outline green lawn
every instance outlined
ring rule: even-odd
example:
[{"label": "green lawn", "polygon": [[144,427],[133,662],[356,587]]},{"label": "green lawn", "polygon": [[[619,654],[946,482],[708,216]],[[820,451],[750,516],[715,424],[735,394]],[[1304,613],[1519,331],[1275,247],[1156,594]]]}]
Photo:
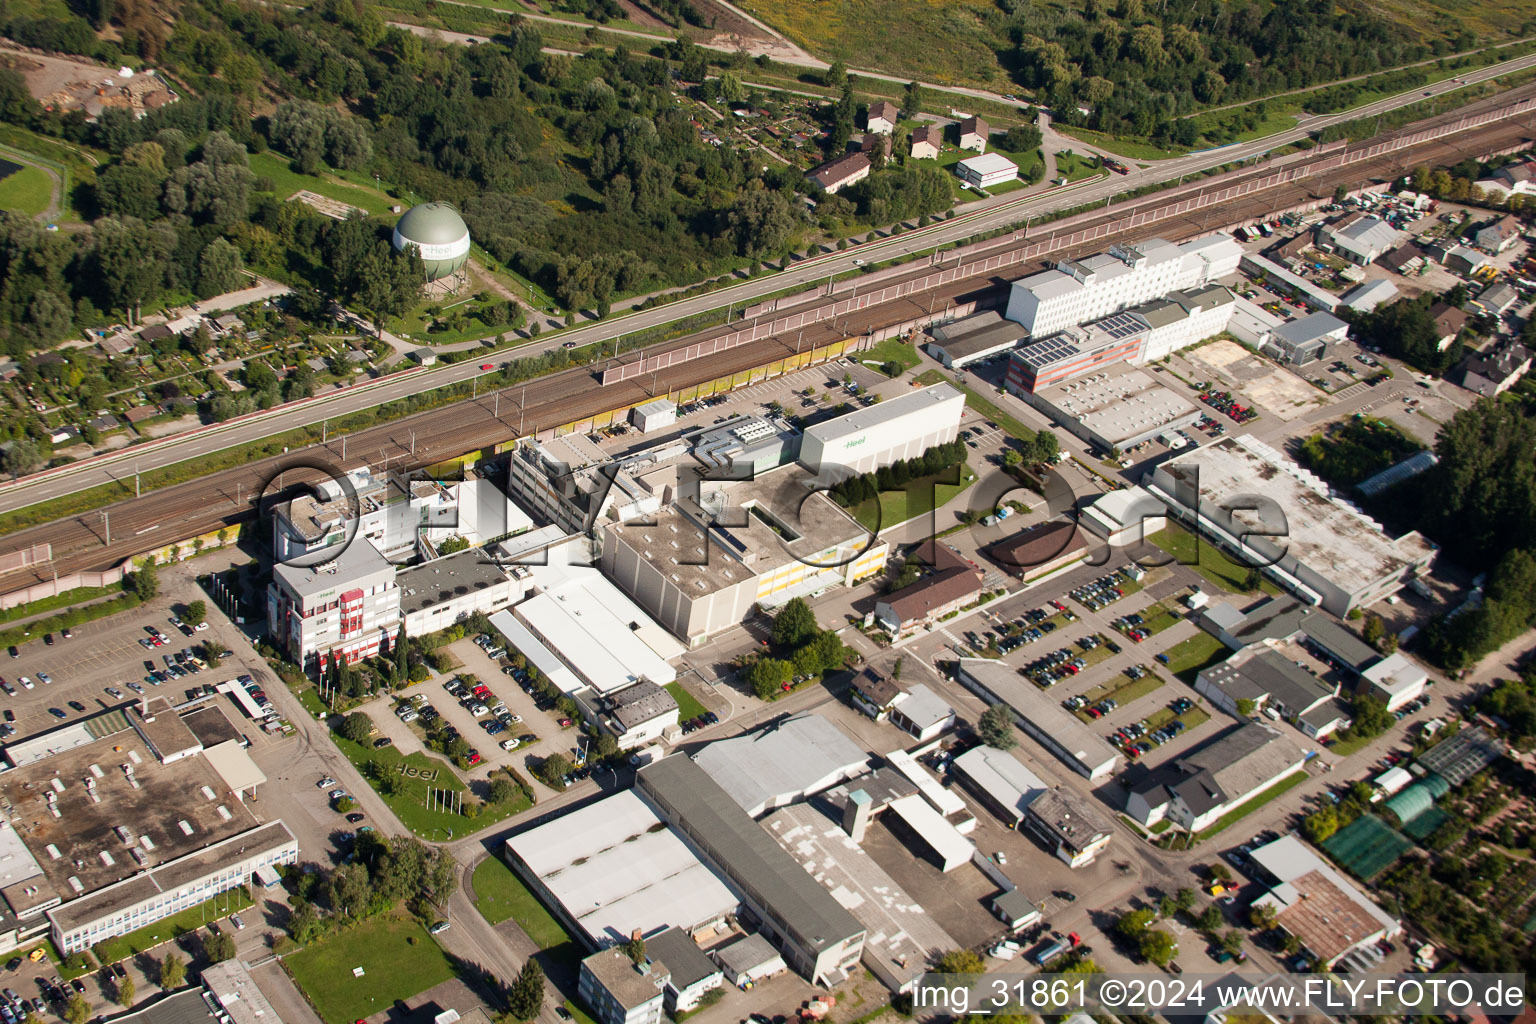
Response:
[{"label": "green lawn", "polygon": [[1209,634],[1202,631],[1166,650],[1166,669],[1190,684],[1202,669],[1223,659],[1231,652],[1222,642]]},{"label": "green lawn", "polygon": [[950,471],[911,480],[905,489],[881,492],[877,501],[871,498],[848,511],[867,530],[876,531],[886,529],[919,516],[928,515],[973,484],[977,478],[975,472],[965,464],[958,484],[938,482],[949,477]]},{"label": "green lawn", "polygon": [[92,952],[104,966],[148,950],[231,914],[240,912],[252,906],[254,901],[243,887],[223,894],[128,934],[105,940],[93,948]]},{"label": "green lawn", "polygon": [[0,181],[0,209],[32,216],[46,211],[52,197],[52,181],[44,171],[36,167],[24,166],[19,170]]},{"label": "green lawn", "polygon": [[679,721],[685,722],[691,719],[705,714],[707,710],[700,702],[689,693],[680,682],[668,683],[664,688],[671,694],[678,705],[679,711]]},{"label": "green lawn", "polygon": [[1177,624],[1182,619],[1179,615],[1165,606],[1162,602],[1156,602],[1139,612],[1144,617],[1140,627],[1153,635]]},{"label": "green lawn", "polygon": [[255,175],[272,180],[276,195],[285,200],[299,190],[306,190],[365,210],[372,215],[388,215],[395,201],[373,189],[341,180],[330,173],[320,176],[302,174],[292,170],[287,159],[280,153],[270,150],[250,156],[250,168]]},{"label": "green lawn", "polygon": [[[1249,594],[1255,592],[1247,588],[1246,583],[1251,568],[1234,561],[1218,548],[1179,525],[1170,523],[1167,527],[1148,538],[1152,543],[1175,557],[1179,564],[1189,565],[1219,588],[1230,593]],[[1261,578],[1259,590],[1268,594],[1279,594],[1279,589],[1266,578]]]},{"label": "green lawn", "polygon": [[930,369],[913,379],[922,386],[930,386],[941,382],[949,383],[966,395],[967,405],[986,416],[1012,437],[1026,441],[1032,440],[1036,432],[1005,412],[992,402],[958,380],[935,369]]},{"label": "green lawn", "polygon": [[511,918],[540,949],[562,959],[580,959],[580,950],[576,941],[528,888],[512,869],[499,858],[492,856],[481,862],[472,877],[476,898],[475,907],[493,926]]},{"label": "green lawn", "polygon": [[1097,159],[1090,156],[1085,156],[1068,151],[1065,156],[1057,154],[1057,173],[1068,177],[1069,181],[1077,181],[1099,173],[1100,169],[1097,165]]},{"label": "green lawn", "polygon": [[889,338],[858,354],[859,358],[880,363],[893,362],[899,363],[904,371],[910,370],[920,362],[920,356],[915,346],[898,338]]},{"label": "green lawn", "polygon": [[[446,954],[415,919],[383,914],[325,938],[284,959],[285,966],[327,1024],[350,1024],[391,1006],[397,1000],[409,998],[454,977],[455,971]],[[356,977],[355,968],[361,968],[364,973]]]},{"label": "green lawn", "polygon": [[[447,761],[418,752],[403,756],[395,746],[376,749],[355,744],[332,732],[331,739],[341,751],[359,770],[406,827],[425,840],[442,841],[453,835],[462,835],[526,809],[530,806],[522,796],[506,805],[488,805],[472,820],[460,814],[427,807],[428,789],[459,791],[467,789]],[[369,762],[393,780],[391,793],[383,793]]]},{"label": "green lawn", "polygon": [[1164,727],[1177,718],[1183,721],[1186,731],[1190,731],[1209,720],[1211,715],[1201,707],[1197,706],[1189,709],[1182,714],[1177,714],[1169,707],[1162,708],[1146,717],[1146,724],[1149,731],[1155,731]]},{"label": "green lawn", "polygon": [[1296,772],[1280,783],[1233,809],[1197,836],[1197,840],[1203,841],[1219,833],[1248,814],[1270,802],[1310,778],[1305,770]]},{"label": "green lawn", "polygon": [[1053,124],[1054,129],[1062,134],[1070,136],[1112,153],[1134,160],[1161,160],[1185,155],[1185,150],[1165,149],[1144,141],[1120,138],[1085,128],[1063,126],[1059,124]]}]

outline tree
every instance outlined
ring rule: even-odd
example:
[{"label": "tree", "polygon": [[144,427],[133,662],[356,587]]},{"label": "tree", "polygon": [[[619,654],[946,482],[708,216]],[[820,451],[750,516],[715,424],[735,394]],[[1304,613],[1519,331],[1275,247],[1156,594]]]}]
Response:
[{"label": "tree", "polygon": [[1232,876],[1226,865],[1218,861],[1210,865],[1208,870],[1211,877],[1218,882],[1225,883],[1230,881]]},{"label": "tree", "polygon": [[1228,930],[1221,935],[1218,940],[1221,948],[1234,957],[1242,952],[1243,940],[1242,934],[1235,930]]},{"label": "tree", "polygon": [[68,1002],[65,1013],[65,1017],[69,1024],[84,1024],[90,1017],[90,1006],[80,994],[72,994]]},{"label": "tree", "polygon": [[125,1008],[132,1008],[137,990],[132,975],[128,974],[117,982],[114,999],[117,1003]]},{"label": "tree", "polygon": [[493,804],[504,804],[509,803],[516,799],[520,794],[518,787],[507,777],[497,777],[491,781],[488,790],[488,801]]},{"label": "tree", "polygon": [[180,988],[185,981],[186,973],[186,964],[180,956],[173,952],[167,955],[160,965],[159,987],[164,990],[172,990]]},{"label": "tree", "polygon": [[408,669],[408,648],[404,623],[402,622],[395,637],[392,651],[394,659],[394,663],[397,680],[406,678]]},{"label": "tree", "polygon": [[1024,455],[1016,449],[1010,448],[1003,453],[1003,459],[1005,466],[1014,467],[1022,465],[1024,461]]},{"label": "tree", "polygon": [[137,570],[125,576],[124,581],[125,585],[142,601],[152,600],[158,593],[158,574],[156,565],[153,560],[147,559]]},{"label": "tree", "polygon": [[[234,937],[223,930],[207,938],[204,944],[204,949],[211,962],[218,963],[233,959],[237,954],[237,949]],[[364,892],[364,898],[359,901],[359,908],[366,904],[366,888]],[[366,887],[366,875],[364,871],[364,886]],[[344,869],[353,865],[343,865]]]},{"label": "tree", "polygon": [[3,452],[3,468],[15,478],[31,473],[40,468],[44,460],[37,443],[25,438],[20,438],[11,442],[10,446]]},{"label": "tree", "polygon": [[1174,898],[1176,907],[1181,911],[1188,911],[1193,908],[1198,898],[1198,894],[1191,888],[1185,887],[1179,889]]},{"label": "tree", "polygon": [[1017,125],[1009,129],[1003,136],[1001,142],[1002,148],[1013,153],[1028,153],[1039,148],[1043,140],[1041,131],[1036,125],[1026,123]]},{"label": "tree", "polygon": [[1249,923],[1256,929],[1266,929],[1275,925],[1276,913],[1273,905],[1265,903],[1251,905],[1248,914]]},{"label": "tree", "polygon": [[1304,818],[1302,824],[1302,830],[1308,840],[1314,843],[1320,843],[1336,833],[1340,826],[1337,808],[1330,804],[1326,804]]},{"label": "tree", "polygon": [[1117,921],[1115,927],[1116,933],[1128,939],[1139,939],[1152,925],[1156,920],[1156,913],[1151,908],[1141,908],[1124,913]]},{"label": "tree", "polygon": [[557,752],[545,757],[537,767],[536,772],[540,780],[553,789],[564,789],[564,778],[573,770],[573,766],[569,759],[562,754]]},{"label": "tree", "polygon": [[1149,961],[1161,967],[1166,966],[1172,960],[1178,949],[1177,944],[1170,934],[1157,928],[1145,932],[1140,939],[1139,950],[1142,956]]},{"label": "tree", "polygon": [[637,936],[621,944],[621,948],[633,963],[638,964],[646,958],[646,947],[644,938]]},{"label": "tree", "polygon": [[206,603],[200,599],[191,601],[187,604],[184,616],[185,621],[195,626],[206,621],[207,615]]},{"label": "tree", "polygon": [[981,715],[978,724],[978,733],[987,745],[1000,750],[1008,750],[1013,748],[1017,742],[1011,711],[1005,704],[999,703],[991,706]]},{"label": "tree", "polygon": [[1213,903],[1206,906],[1196,920],[1197,926],[1206,933],[1213,934],[1224,924],[1225,919],[1219,907]]},{"label": "tree", "polygon": [[773,696],[793,675],[793,667],[790,662],[773,658],[760,658],[748,669],[748,681],[757,697],[765,700]]},{"label": "tree", "polygon": [[1245,698],[1239,698],[1236,703],[1236,709],[1239,716],[1244,717],[1251,717],[1254,713],[1257,707],[1257,703],[1253,699]]},{"label": "tree", "polygon": [[819,628],[813,613],[804,599],[797,597],[786,603],[775,616],[771,636],[774,644],[786,648],[795,648],[813,637]]},{"label": "tree", "polygon": [[205,246],[198,258],[197,294],[201,298],[208,298],[238,289],[242,280],[244,266],[240,251],[222,237],[214,239]]},{"label": "tree", "polygon": [[922,84],[915,80],[910,82],[905,88],[903,96],[902,109],[905,114],[911,116],[919,112],[925,103],[926,97]]},{"label": "tree", "polygon": [[345,717],[337,728],[338,735],[354,743],[361,744],[365,743],[374,732],[375,727],[369,715],[362,712],[353,712]]},{"label": "tree", "polygon": [[544,998],[544,975],[538,963],[530,957],[525,963],[512,986],[508,996],[508,1012],[516,1019],[525,1021],[534,1019],[541,1010]]},{"label": "tree", "polygon": [[986,969],[985,961],[976,953],[968,949],[956,949],[943,954],[937,961],[934,968],[937,973],[952,974],[975,974],[984,973]]}]

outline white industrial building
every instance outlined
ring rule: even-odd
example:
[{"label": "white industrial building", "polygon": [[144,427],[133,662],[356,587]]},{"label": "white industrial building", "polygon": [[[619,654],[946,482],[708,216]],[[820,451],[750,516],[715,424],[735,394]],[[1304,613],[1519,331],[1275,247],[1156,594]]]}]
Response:
[{"label": "white industrial building", "polygon": [[328,557],[327,551],[351,541],[367,540],[391,562],[418,555],[418,542],[425,530],[435,527],[451,528],[458,520],[458,496],[451,486],[432,480],[412,479],[408,473],[394,472],[378,478],[365,469],[352,470],[341,479],[327,479],[316,485],[314,494],[303,494],[275,506],[271,517],[275,562],[315,564]]},{"label": "white industrial building", "polygon": [[1271,906],[1276,912],[1276,925],[1300,939],[1303,947],[1324,967],[1330,969],[1351,954],[1402,931],[1401,923],[1393,918],[1294,835],[1286,835],[1251,852],[1250,859],[1262,879],[1271,886],[1269,892],[1255,900],[1253,906]]},{"label": "white industrial building", "polygon": [[1361,214],[1334,225],[1323,226],[1318,232],[1319,241],[1345,259],[1362,266],[1370,264],[1380,256],[1394,249],[1409,237],[1408,233],[1398,230],[1380,217]]},{"label": "white industrial building", "polygon": [[36,736],[49,747],[19,758],[6,748],[11,767],[0,775],[0,950],[11,950],[46,937],[66,956],[204,903],[220,893],[249,884],[257,871],[297,861],[297,841],[280,819],[261,821],[249,809],[244,796],[266,780],[240,744],[238,728],[211,702],[181,713],[156,697],[101,710]]},{"label": "white industrial building", "polygon": [[957,680],[989,704],[1002,703],[1009,707],[1022,731],[1078,773],[1091,780],[1104,778],[1114,773],[1119,761],[1119,753],[1093,729],[1062,708],[1051,696],[1023,678],[1009,665],[986,658],[960,658]]},{"label": "white industrial building", "polygon": [[[747,480],[703,481],[698,499],[680,496],[643,522],[609,524],[602,532],[602,570],[672,634],[693,645],[746,620],[758,606],[771,608],[830,587],[851,585],[883,571],[889,548],[823,494],[805,491],[802,474],[788,466]],[[950,426],[947,439],[954,440],[957,430]]]},{"label": "white industrial building", "polygon": [[1055,268],[1013,282],[1005,315],[1037,338],[1105,316],[1179,289],[1196,288],[1236,272],[1243,250],[1231,237],[1218,234],[1177,245],[1156,237],[1138,243],[1114,246],[1108,252],[1076,260],[1061,260]]},{"label": "white industrial building", "polygon": [[684,648],[596,569],[577,566],[545,566],[532,569],[533,596],[492,618],[493,624],[556,685],[569,695],[588,687],[596,695],[606,697],[646,679],[661,687],[676,680],[676,670],[668,661],[682,654]]},{"label": "white industrial building", "polygon": [[692,759],[674,754],[643,766],[636,775],[636,791],[665,822],[687,835],[691,849],[697,850],[725,878],[760,925],[761,931],[777,945],[788,965],[813,983],[834,987],[845,981],[860,961],[868,930],[836,898],[817,882]]},{"label": "white industrial building", "polygon": [[1394,712],[1423,695],[1429,684],[1429,678],[1426,672],[1400,652],[1395,652],[1363,670],[1361,674],[1361,681],[1369,686],[1371,694],[1385,701],[1388,712]]},{"label": "white industrial building", "polygon": [[801,447],[801,462],[823,482],[833,482],[848,476],[871,472],[901,460],[920,456],[930,448],[956,440],[965,401],[964,395],[949,383],[939,383],[807,428]]},{"label": "white industrial building", "polygon": [[1226,329],[1239,341],[1255,350],[1262,351],[1272,338],[1274,330],[1285,323],[1284,318],[1273,314],[1246,298],[1238,297]]},{"label": "white industrial building", "polygon": [[1050,787],[1011,752],[980,744],[952,761],[953,768],[980,802],[1013,829],[1022,823],[1028,806]]},{"label": "white industrial building", "polygon": [[935,958],[955,947],[955,941],[935,922],[919,901],[911,896],[865,852],[846,828],[810,804],[796,804],[771,813],[761,824],[806,872],[846,905],[867,933],[862,956],[863,963],[894,993],[908,993]]},{"label": "white industrial building", "polygon": [[553,818],[546,823],[510,837],[505,844],[506,859],[571,932],[593,949],[629,940],[632,934],[651,935],[673,926],[689,931],[721,922],[738,908],[739,900],[713,868],[695,854],[683,834],[666,825],[635,789],[627,789]]},{"label": "white industrial building", "polygon": [[1111,546],[1136,546],[1166,526],[1166,507],[1141,486],[1133,485],[1099,495],[1079,511],[1079,524]]},{"label": "white industrial building", "polygon": [[1254,722],[1246,722],[1170,762],[1150,770],[1137,766],[1137,776],[1128,784],[1125,814],[1148,829],[1167,819],[1187,831],[1198,834],[1230,811],[1304,769],[1307,756],[1276,729]]},{"label": "white industrial building", "polygon": [[1075,869],[1092,863],[1108,846],[1113,834],[1113,826],[1089,799],[1067,789],[1059,787],[1045,791],[1029,803],[1023,823],[1025,829],[1032,833],[1062,862]]},{"label": "white industrial building", "polygon": [[475,612],[490,613],[509,606],[524,595],[524,584],[492,557],[478,547],[469,549],[398,571],[396,578],[400,611],[408,636],[419,636],[452,626]]},{"label": "white industrial building", "polygon": [[711,742],[696,753],[692,758],[741,809],[754,818],[771,809],[793,803],[868,771],[869,755],[827,718],[809,712],[775,721],[756,731]]},{"label": "white industrial building", "polygon": [[959,161],[955,167],[955,173],[963,181],[978,189],[986,189],[1018,178],[1018,166],[998,153],[984,153]]},{"label": "white industrial building", "polygon": [[933,340],[924,346],[928,353],[949,369],[960,369],[1005,353],[1017,346],[1027,335],[1021,326],[1002,317],[996,311],[988,310],[967,317],[929,328],[929,334]]},{"label": "white industrial building", "polygon": [[1267,355],[1291,366],[1302,366],[1325,357],[1329,344],[1343,341],[1348,338],[1349,324],[1327,312],[1318,311],[1301,318],[1284,323],[1272,331],[1269,340],[1262,350]]},{"label": "white industrial building", "polygon": [[644,434],[673,425],[676,421],[677,407],[675,403],[663,397],[635,407],[630,412],[631,422]]},{"label": "white industrial building", "polygon": [[1125,450],[1167,432],[1194,425],[1202,415],[1198,407],[1178,392],[1156,381],[1150,373],[1121,362],[1101,367],[1093,375],[1022,394],[1027,402],[1099,451]]},{"label": "white industrial building", "polygon": [[1341,305],[1358,313],[1371,312],[1377,307],[1396,298],[1399,289],[1390,281],[1383,278],[1365,282],[1346,292],[1341,297]]},{"label": "white industrial building", "polygon": [[[1263,574],[1305,602],[1343,618],[1356,605],[1369,605],[1397,591],[1408,579],[1429,565],[1437,549],[1414,531],[1394,539],[1356,507],[1334,495],[1321,479],[1252,435],[1227,437],[1159,465],[1143,483],[1174,517],[1230,553],[1258,567]],[[1268,500],[1255,510],[1258,495]]]}]

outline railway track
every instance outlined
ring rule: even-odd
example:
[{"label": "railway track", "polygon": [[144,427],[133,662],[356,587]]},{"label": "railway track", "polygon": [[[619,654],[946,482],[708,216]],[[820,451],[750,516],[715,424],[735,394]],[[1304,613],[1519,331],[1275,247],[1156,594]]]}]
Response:
[{"label": "railway track", "polygon": [[[842,339],[857,338],[953,304],[997,301],[1011,280],[1040,268],[1046,261],[1010,266],[1006,277],[977,275],[809,325],[794,334],[769,337],[636,378],[602,386],[595,375],[604,364],[571,369],[306,448],[121,501],[106,508],[16,532],[0,548],[14,550],[45,543],[51,545],[53,559],[45,565],[0,575],[0,593],[12,592],[55,577],[109,569],[132,557],[179,540],[252,520],[263,503],[282,491],[362,463],[378,469],[420,469],[568,424],[777,361]],[[1389,180],[1418,165],[1445,166],[1536,137],[1536,123],[1528,116],[1492,124],[1317,174],[1198,211],[1159,220],[1125,236],[1124,240],[1157,236],[1179,241],[1329,198],[1337,186]],[[967,251],[967,261],[1039,240],[1043,231],[1063,229],[1061,224],[1038,228],[1019,242],[1013,237]],[[1084,225],[1116,220],[1140,203],[1150,208],[1169,196],[1153,194],[1080,221]],[[1102,250],[1111,240],[1101,239],[1051,252],[1050,261]],[[1198,190],[1222,188],[1262,170],[1254,167],[1207,179]],[[646,349],[649,354],[686,347],[710,332]],[[932,271],[925,263],[910,271],[913,280]]]}]

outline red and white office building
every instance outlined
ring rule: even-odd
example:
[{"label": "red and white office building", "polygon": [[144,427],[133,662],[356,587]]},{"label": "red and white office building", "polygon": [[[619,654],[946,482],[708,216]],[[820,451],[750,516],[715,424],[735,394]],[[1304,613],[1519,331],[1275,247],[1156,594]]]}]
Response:
[{"label": "red and white office building", "polygon": [[349,664],[377,655],[394,640],[401,621],[401,592],[396,583],[396,568],[367,539],[356,537],[329,561],[313,566],[277,564],[268,591],[268,618],[274,643],[310,674],[339,657]]}]

